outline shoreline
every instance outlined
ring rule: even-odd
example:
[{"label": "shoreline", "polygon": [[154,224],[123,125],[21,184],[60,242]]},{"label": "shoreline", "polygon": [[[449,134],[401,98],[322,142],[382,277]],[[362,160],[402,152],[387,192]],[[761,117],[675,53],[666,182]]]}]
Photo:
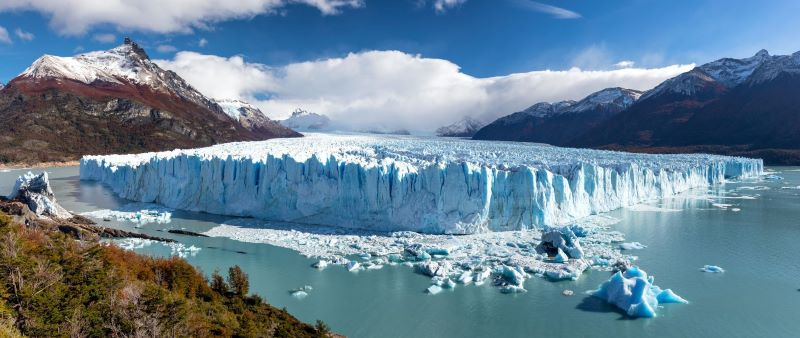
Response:
[{"label": "shoreline", "polygon": [[78,159],[73,161],[63,161],[45,162],[41,162],[32,164],[26,163],[12,163],[4,164],[0,163],[0,170],[11,170],[28,169],[32,169],[50,167],[64,167],[77,166],[81,163]]}]

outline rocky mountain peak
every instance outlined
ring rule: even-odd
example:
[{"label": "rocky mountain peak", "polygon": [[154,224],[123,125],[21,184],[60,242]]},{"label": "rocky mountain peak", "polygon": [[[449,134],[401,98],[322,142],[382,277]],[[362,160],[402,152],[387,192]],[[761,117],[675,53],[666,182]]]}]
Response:
[{"label": "rocky mountain peak", "polygon": [[129,37],[125,37],[123,42],[123,46],[128,46],[133,53],[144,59],[148,60],[150,59],[148,55],[143,48],[142,48],[134,41]]}]

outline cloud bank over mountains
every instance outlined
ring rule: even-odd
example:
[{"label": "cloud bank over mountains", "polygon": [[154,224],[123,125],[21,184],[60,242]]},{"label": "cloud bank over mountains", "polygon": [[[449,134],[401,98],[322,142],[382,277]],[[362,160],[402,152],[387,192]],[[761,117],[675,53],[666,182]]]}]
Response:
[{"label": "cloud bank over mountains", "polygon": [[39,12],[50,18],[50,26],[62,35],[80,35],[97,26],[110,25],[120,30],[133,30],[158,33],[190,32],[196,29],[207,29],[214,23],[235,19],[243,19],[263,14],[279,14],[286,6],[295,4],[306,5],[316,8],[324,15],[335,15],[345,9],[363,7],[364,0],[194,0],[190,1],[180,0],[9,0],[2,0],[0,4],[0,11],[27,10]]},{"label": "cloud bank over mountains", "polygon": [[443,59],[429,58],[397,51],[369,51],[349,54],[344,57],[294,63],[279,67],[247,62],[242,56],[223,57],[183,51],[176,54],[172,60],[156,60],[162,67],[173,70],[202,92],[216,98],[236,98],[250,101],[272,118],[286,118],[296,107],[327,115],[344,129],[361,130],[395,130],[430,131],[468,116],[489,120],[523,109],[537,102],[577,99],[604,88],[616,86],[640,90],[647,90],[667,79],[691,69],[694,65],[673,65],[660,68],[637,68],[631,67],[608,70],[584,70],[577,68],[565,70],[544,70],[481,78],[463,73],[458,65]]}]

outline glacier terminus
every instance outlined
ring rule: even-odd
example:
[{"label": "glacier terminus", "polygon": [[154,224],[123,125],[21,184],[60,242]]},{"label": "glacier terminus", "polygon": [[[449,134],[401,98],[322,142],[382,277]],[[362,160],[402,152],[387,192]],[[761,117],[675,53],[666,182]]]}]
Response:
[{"label": "glacier terminus", "polygon": [[728,179],[755,177],[763,173],[763,160],[703,154],[657,155],[556,147],[538,144],[399,136],[348,134],[310,134],[302,138],[220,144],[205,148],[125,155],[85,156],[80,161],[80,179],[102,182],[123,198],[136,201],[158,203],[171,208],[269,220],[375,231],[411,231],[434,234],[470,234],[528,229],[564,225],[580,218],[701,187],[724,183]]}]

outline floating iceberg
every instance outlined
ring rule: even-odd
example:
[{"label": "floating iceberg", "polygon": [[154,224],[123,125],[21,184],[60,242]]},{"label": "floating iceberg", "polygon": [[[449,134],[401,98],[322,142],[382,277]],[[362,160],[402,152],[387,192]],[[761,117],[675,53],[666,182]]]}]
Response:
[{"label": "floating iceberg", "polygon": [[712,273],[723,273],[725,270],[722,268],[718,266],[712,265],[705,265],[704,267],[700,269],[702,271]]},{"label": "floating iceberg", "polygon": [[545,225],[562,225],[579,218],[700,187],[721,183],[730,178],[753,177],[763,173],[762,160],[710,155],[655,155],[554,147],[537,144],[393,136],[340,135],[311,134],[301,138],[223,144],[205,148],[130,155],[87,156],[81,158],[80,179],[101,181],[123,198],[143,202],[155,202],[172,208],[301,223],[385,231],[407,230],[428,233],[468,234],[492,231],[523,230]]},{"label": "floating iceberg", "polygon": [[131,222],[138,225],[155,224],[166,224],[171,222],[173,209],[150,203],[130,203],[116,209],[103,209],[82,213],[81,215],[94,218],[107,220],[114,219],[120,222]]},{"label": "floating iceberg", "polygon": [[689,303],[685,299],[681,298],[669,289],[663,290],[657,286],[653,285],[654,279],[652,276],[648,276],[645,271],[644,271],[635,266],[629,268],[624,272],[617,272],[607,281],[600,285],[599,289],[589,293],[594,296],[602,299],[620,308],[628,315],[632,317],[656,317],[656,313],[659,303]]}]

